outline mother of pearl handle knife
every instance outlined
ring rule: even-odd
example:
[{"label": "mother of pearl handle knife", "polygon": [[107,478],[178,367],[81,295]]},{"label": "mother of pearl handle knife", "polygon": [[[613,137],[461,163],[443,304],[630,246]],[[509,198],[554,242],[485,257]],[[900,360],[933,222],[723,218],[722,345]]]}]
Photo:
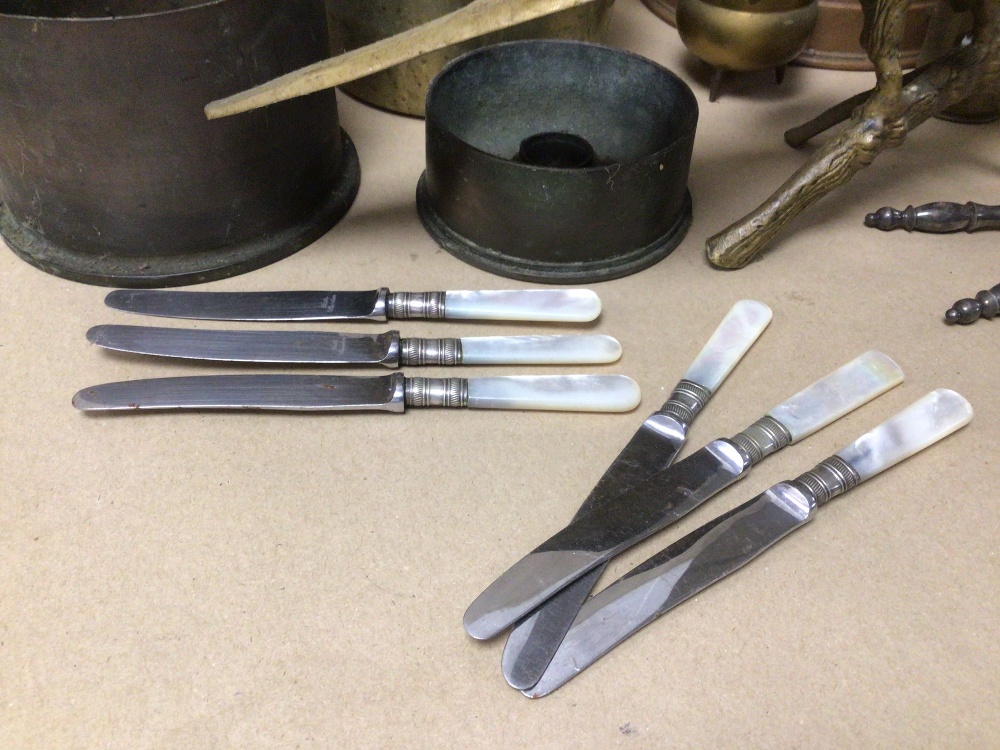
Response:
[{"label": "mother of pearl handle knife", "polygon": [[[573,521],[586,515],[595,508],[669,466],[685,443],[689,426],[717,389],[767,326],[773,314],[764,303],[744,299],[733,306],[661,408],[649,416],[604,474],[575,515]],[[587,597],[606,566],[602,563],[556,594],[512,630],[503,652],[502,671],[509,684],[520,689],[530,687],[538,681]]]},{"label": "mother of pearl handle knife", "polygon": [[414,319],[509,320],[564,322],[587,322],[597,318],[601,310],[601,301],[594,292],[586,289],[552,289],[425,292],[421,293],[391,292],[386,288],[368,291],[197,292],[169,290],[114,290],[106,296],[105,303],[110,307],[129,312],[166,317],[220,320],[253,321],[312,321]]},{"label": "mother of pearl handle knife", "polygon": [[789,399],[730,440],[715,440],[683,460],[573,522],[506,571],[475,600],[464,615],[466,633],[477,639],[492,638],[584,574],[687,514],[726,487],[746,475],[754,464],[782,447],[798,441],[902,382],[903,374],[897,364],[880,352],[867,352]]},{"label": "mother of pearl handle knife", "polygon": [[406,406],[466,407],[480,409],[617,412],[631,411],[640,401],[639,386],[631,379],[623,375],[513,376],[470,378],[405,378],[401,372],[379,377],[280,375],[226,375],[179,377],[128,381],[99,385],[81,390],[73,397],[73,406],[84,411],[174,410],[196,409],[311,411],[379,411],[402,412]]},{"label": "mother of pearl handle knife", "polygon": [[708,523],[666,548],[590,599],[581,610],[541,680],[524,694],[538,698],[555,690],[621,642],[674,607],[733,572],[812,519],[818,507],[869,478],[951,434],[969,422],[973,414],[970,404],[953,390],[935,390],[793,481],[778,483],[759,496]]},{"label": "mother of pearl handle knife", "polygon": [[613,337],[603,335],[504,336],[456,338],[402,338],[397,330],[376,334],[333,333],[312,331],[257,331],[189,329],[118,325],[98,325],[87,331],[87,339],[101,347],[118,351],[199,360],[256,363],[383,365],[389,367],[424,365],[580,364],[615,362],[621,357],[621,345]]}]

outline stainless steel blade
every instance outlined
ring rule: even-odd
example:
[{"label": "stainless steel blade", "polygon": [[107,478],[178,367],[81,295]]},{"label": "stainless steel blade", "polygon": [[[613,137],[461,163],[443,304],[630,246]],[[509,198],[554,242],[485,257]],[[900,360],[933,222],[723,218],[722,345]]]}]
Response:
[{"label": "stainless steel blade", "polygon": [[[501,664],[504,677],[511,686],[518,689],[528,689],[539,680],[586,599],[607,566],[605,561],[554,595],[513,629],[504,648]],[[670,466],[686,440],[687,426],[673,415],[660,411],[649,416],[601,478],[572,519],[576,521],[612,498],[623,493]]]},{"label": "stainless steel blade", "polygon": [[165,317],[197,319],[248,321],[291,321],[386,320],[385,307],[388,289],[366,291],[342,291],[224,292],[199,292],[164,290],[114,290],[104,299],[107,306],[128,312]]},{"label": "stainless steel blade", "polygon": [[83,389],[73,397],[73,406],[86,411],[122,410],[233,409],[310,411],[347,411],[370,410],[402,412],[404,408],[404,376],[399,372],[379,377],[314,376],[300,375],[227,375],[166,378],[110,383]]},{"label": "stainless steel blade", "polygon": [[496,635],[590,570],[680,518],[741,477],[751,465],[742,452],[727,440],[715,440],[682,461],[650,478],[630,491],[611,500],[571,523],[505,572],[474,601],[465,614],[464,623],[467,632],[474,638],[485,639]]},{"label": "stainless steel blade", "polygon": [[104,348],[133,353],[199,360],[258,363],[343,364],[399,366],[399,332],[391,331],[376,335],[315,332],[311,331],[260,331],[204,330],[117,325],[98,325],[86,332],[89,341]]},{"label": "stainless steel blade", "polygon": [[605,472],[574,516],[574,520],[586,515],[605,502],[623,493],[670,466],[685,443],[688,426],[674,416],[660,411],[649,416],[644,422]]},{"label": "stainless steel blade", "polygon": [[669,610],[743,566],[788,534],[808,522],[815,512],[816,501],[790,483],[779,483],[757,497],[708,523],[666,548],[590,599],[583,607],[539,682],[523,693],[531,697],[541,697],[555,690],[624,640]]}]

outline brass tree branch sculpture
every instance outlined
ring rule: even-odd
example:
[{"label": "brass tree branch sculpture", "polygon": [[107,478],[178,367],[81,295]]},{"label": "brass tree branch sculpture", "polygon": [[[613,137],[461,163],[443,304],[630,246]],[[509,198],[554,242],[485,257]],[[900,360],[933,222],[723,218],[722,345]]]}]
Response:
[{"label": "brass tree branch sculpture", "polygon": [[[849,122],[757,209],[712,237],[705,243],[710,262],[717,267],[735,269],[749,264],[793,217],[829,192],[849,181],[856,172],[869,165],[883,150],[900,145],[909,131],[934,115],[985,88],[1000,86],[1000,0],[968,0],[974,20],[971,43],[952,51],[904,79],[898,56],[904,21],[910,0],[861,0],[866,20],[861,41],[875,67],[877,84],[865,102],[854,110]],[[825,128],[809,123],[786,133],[786,139],[793,143]],[[836,107],[813,121],[829,125]]]}]

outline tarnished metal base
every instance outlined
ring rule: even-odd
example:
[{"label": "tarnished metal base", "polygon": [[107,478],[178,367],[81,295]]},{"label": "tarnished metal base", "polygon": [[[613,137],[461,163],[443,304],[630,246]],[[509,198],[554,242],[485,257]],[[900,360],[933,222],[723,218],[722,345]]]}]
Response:
[{"label": "tarnished metal base", "polygon": [[14,218],[7,207],[0,202],[0,234],[9,247],[23,260],[53,275],[89,284],[133,288],[153,288],[200,283],[238,275],[260,268],[294,254],[322,236],[344,216],[356,197],[360,182],[360,165],[354,143],[342,130],[341,171],[331,191],[313,214],[302,222],[276,233],[231,246],[175,256],[141,257],[102,256],[54,244]]},{"label": "tarnished metal base", "polygon": [[478,244],[458,233],[443,220],[435,210],[427,192],[425,175],[421,175],[416,192],[417,210],[424,227],[443,249],[461,260],[481,269],[504,277],[527,281],[574,284],[599,282],[623,277],[638,272],[655,264],[670,254],[684,238],[692,221],[692,200],[689,191],[685,193],[684,200],[675,222],[663,235],[647,246],[626,251],[612,257],[588,262],[547,263],[510,255]]}]

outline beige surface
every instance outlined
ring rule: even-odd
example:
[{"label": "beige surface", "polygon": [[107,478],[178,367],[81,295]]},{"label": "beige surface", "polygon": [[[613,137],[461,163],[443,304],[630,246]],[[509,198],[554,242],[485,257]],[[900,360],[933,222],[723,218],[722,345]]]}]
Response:
[{"label": "beige surface", "polygon": [[[620,363],[592,370],[628,373],[641,383],[645,400],[636,412],[618,416],[426,411],[397,415],[300,416],[203,414],[87,417],[69,406],[76,389],[103,381],[213,370],[100,352],[85,341],[85,329],[96,323],[150,323],[103,307],[104,291],[46,276],[4,251],[0,255],[0,360],[5,395],[0,410],[0,748],[287,747],[987,747],[1000,745],[1000,568],[996,454],[998,322],[952,330],[940,321],[950,302],[1000,281],[995,234],[938,236],[877,233],[860,225],[868,209],[946,199],[997,203],[998,129],[928,122],[905,145],[799,220],[766,259],[736,273],[711,270],[703,259],[703,239],[764,198],[804,157],[781,143],[781,131],[870,83],[870,76],[796,68],[779,90],[763,75],[732,83],[718,104],[707,104],[704,71],[689,61],[671,29],[634,0],[620,0],[612,18],[612,39],[665,63],[691,82],[703,106],[691,176],[696,218],[688,238],[670,258],[637,276],[599,285],[606,312],[590,330],[618,336],[626,351]],[[977,417],[959,434],[831,504],[812,523],[755,563],[654,624],[552,696],[533,703],[504,685],[498,665],[503,642],[473,643],[462,631],[461,616],[472,599],[507,566],[563,525],[646,414],[658,407],[731,303],[749,296],[772,306],[775,320],[692,429],[692,445],[740,430],[781,399],[869,347],[896,357],[909,379],[883,398],[761,465],[751,476],[668,533],[611,565],[615,577],[679,534],[822,458],[934,387],[953,387],[973,401]],[[361,152],[364,184],[349,217],[314,246],[272,267],[208,287],[228,290],[317,288],[422,290],[525,286],[480,273],[436,248],[416,219],[412,194],[423,163],[423,123],[375,111],[342,97],[342,120]],[[402,322],[406,335],[448,335],[551,331],[553,327]],[[344,330],[382,330],[355,323]]]}]

